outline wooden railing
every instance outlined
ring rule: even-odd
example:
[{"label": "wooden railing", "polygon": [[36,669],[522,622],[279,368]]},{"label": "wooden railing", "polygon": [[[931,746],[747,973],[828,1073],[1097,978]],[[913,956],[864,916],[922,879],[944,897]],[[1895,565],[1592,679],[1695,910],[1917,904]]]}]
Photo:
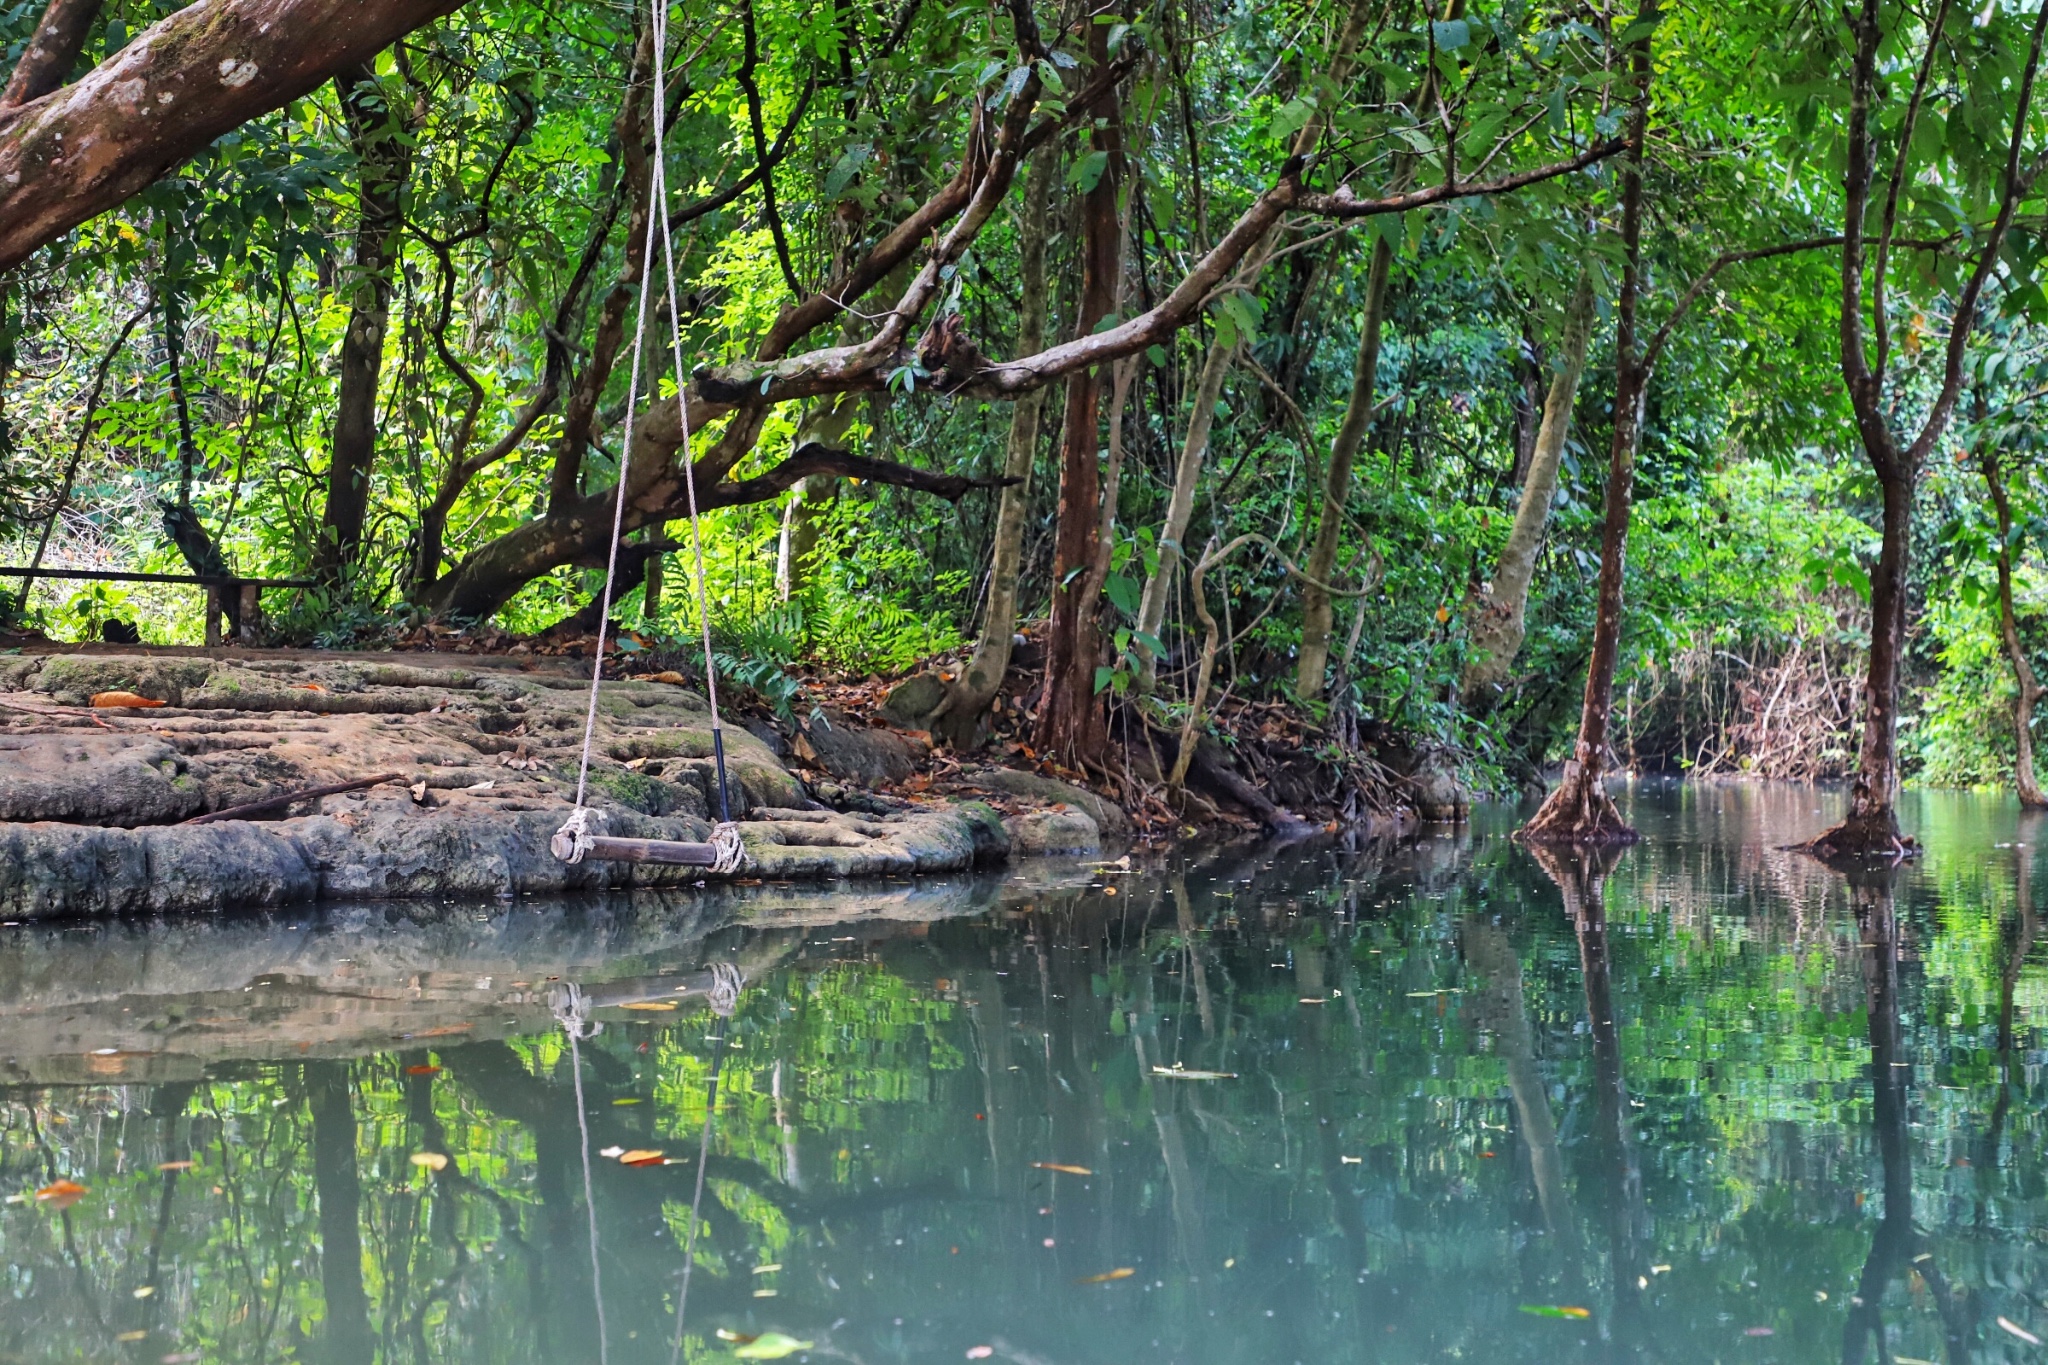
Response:
[{"label": "wooden railing", "polygon": [[234,617],[240,626],[235,638],[246,642],[255,640],[261,617],[260,593],[264,588],[307,588],[315,586],[313,580],[299,579],[216,577],[182,574],[66,569],[46,567],[34,568],[0,566],[0,577],[101,581],[167,583],[200,586],[205,589],[205,644],[210,647],[223,643],[222,618],[231,599],[235,605]]}]

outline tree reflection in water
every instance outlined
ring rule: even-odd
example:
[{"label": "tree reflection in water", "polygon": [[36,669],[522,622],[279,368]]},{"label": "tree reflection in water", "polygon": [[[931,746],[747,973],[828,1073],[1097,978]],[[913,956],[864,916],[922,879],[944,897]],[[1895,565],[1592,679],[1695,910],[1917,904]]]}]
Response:
[{"label": "tree reflection in water", "polygon": [[[1631,813],[1650,836],[1618,862],[1532,855],[1484,832],[1390,847],[1209,850],[1153,873],[1082,867],[1048,880],[847,892],[808,908],[782,888],[716,900],[335,911],[320,918],[11,929],[0,947],[0,1169],[0,1361],[575,1364],[599,1357],[587,1225],[595,1217],[611,1362],[666,1362],[700,1166],[705,1190],[683,1358],[731,1365],[736,1336],[784,1332],[820,1361],[958,1360],[977,1346],[1014,1362],[1281,1365],[1298,1360],[1553,1362],[2024,1359],[2035,1286],[2048,1281],[2048,1143],[2037,1064],[2048,994],[2027,880],[2033,833],[1966,803],[1924,813],[1930,856],[1895,876],[1852,880],[1768,851],[1771,792],[1683,790]],[[555,976],[582,984],[605,1031],[582,1045],[591,1198],[567,1050],[545,1004]],[[718,1032],[704,1006],[710,960],[744,962],[748,985],[730,1026],[708,1158],[698,1161]],[[66,1178],[88,1188],[69,1208],[33,1193]],[[605,1153],[661,1151],[660,1163],[628,1166]]]}]

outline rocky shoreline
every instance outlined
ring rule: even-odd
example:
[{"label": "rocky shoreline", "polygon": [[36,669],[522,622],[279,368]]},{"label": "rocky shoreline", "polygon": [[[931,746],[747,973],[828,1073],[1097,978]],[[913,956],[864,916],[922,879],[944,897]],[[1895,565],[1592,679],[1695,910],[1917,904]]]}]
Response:
[{"label": "rocky shoreline", "polygon": [[[573,807],[589,680],[575,660],[240,650],[101,649],[0,655],[0,920],[204,913],[332,900],[468,898],[701,885],[716,879],[704,868],[556,861],[547,840]],[[908,792],[931,749],[923,734],[862,726],[843,718],[802,726],[792,738],[761,722],[725,723],[729,793],[749,857],[732,880],[772,882],[948,873],[1043,853],[1095,854],[1129,838],[1123,811],[1097,795],[1043,776],[994,766],[955,774],[951,795]],[[606,682],[600,694],[587,800],[611,835],[693,841],[708,837],[717,793],[708,703],[674,674]],[[187,824],[198,816],[387,773],[392,779],[362,790],[312,797],[247,818]],[[110,692],[157,705],[108,706]]]}]

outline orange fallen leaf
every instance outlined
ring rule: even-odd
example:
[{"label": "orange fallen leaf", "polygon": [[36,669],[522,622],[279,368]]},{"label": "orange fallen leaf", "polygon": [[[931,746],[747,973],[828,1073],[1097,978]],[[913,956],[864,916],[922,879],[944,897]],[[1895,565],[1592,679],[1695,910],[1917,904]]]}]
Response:
[{"label": "orange fallen leaf", "polygon": [[735,1344],[744,1345],[758,1340],[758,1334],[747,1334],[735,1332],[725,1328],[721,1328],[716,1330],[716,1335],[720,1340]]},{"label": "orange fallen leaf", "polygon": [[658,1150],[646,1149],[635,1149],[624,1152],[618,1159],[623,1166],[642,1166],[660,1164],[664,1163],[664,1153]]},{"label": "orange fallen leaf", "polygon": [[1106,1272],[1081,1278],[1075,1281],[1078,1284],[1099,1284],[1123,1279],[1133,1276],[1135,1272],[1133,1268],[1125,1267],[1120,1267]]},{"label": "orange fallen leaf", "polygon": [[406,1074],[416,1076],[437,1074],[443,1069],[437,1065],[418,1064],[405,1067]]},{"label": "orange fallen leaf", "polygon": [[94,694],[90,698],[90,706],[94,708],[155,708],[164,706],[167,702],[147,698],[131,691],[108,691]]},{"label": "orange fallen leaf", "polygon": [[1035,1169],[1040,1169],[1080,1176],[1089,1176],[1093,1174],[1091,1169],[1074,1165],[1045,1162],[1033,1162],[1029,1165]]},{"label": "orange fallen leaf", "polygon": [[322,685],[315,683],[292,685],[291,690],[304,690],[319,693],[323,693],[327,690]]},{"label": "orange fallen leaf", "polygon": [[472,1030],[474,1025],[470,1023],[462,1023],[426,1028],[403,1036],[407,1038],[423,1038],[461,1034]]},{"label": "orange fallen leaf", "polygon": [[191,1160],[178,1160],[160,1163],[156,1169],[162,1172],[179,1172],[193,1169],[196,1163]]},{"label": "orange fallen leaf", "polygon": [[36,1200],[57,1209],[66,1209],[76,1204],[87,1192],[88,1188],[67,1179],[61,1179],[36,1191]]}]

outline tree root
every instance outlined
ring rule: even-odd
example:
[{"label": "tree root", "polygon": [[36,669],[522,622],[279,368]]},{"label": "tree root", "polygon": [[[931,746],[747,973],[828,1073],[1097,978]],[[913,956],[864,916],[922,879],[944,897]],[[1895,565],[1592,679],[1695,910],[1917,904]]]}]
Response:
[{"label": "tree root", "polygon": [[1894,864],[1916,858],[1923,852],[1918,842],[1899,831],[1894,810],[1886,805],[1853,810],[1850,816],[1838,825],[1807,841],[1782,846],[1783,850],[1805,853],[1824,863],[1883,858]]},{"label": "tree root", "polygon": [[1530,821],[1512,836],[1521,843],[1588,847],[1628,845],[1637,841],[1641,835],[1622,818],[1617,805],[1604,789],[1601,772],[1576,760],[1566,762],[1562,780]]}]

